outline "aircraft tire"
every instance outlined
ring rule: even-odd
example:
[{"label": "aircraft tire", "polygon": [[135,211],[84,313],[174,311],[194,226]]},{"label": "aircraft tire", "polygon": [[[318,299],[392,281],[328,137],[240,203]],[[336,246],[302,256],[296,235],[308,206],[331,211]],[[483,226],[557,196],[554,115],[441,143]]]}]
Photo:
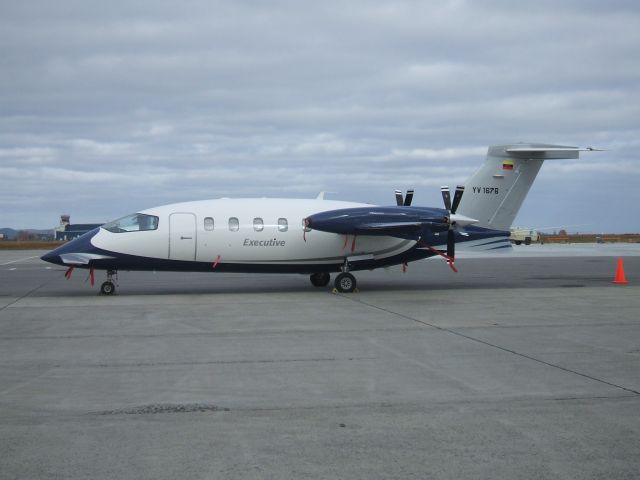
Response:
[{"label": "aircraft tire", "polygon": [[100,292],[103,295],[113,295],[115,292],[115,285],[110,281],[106,281],[101,285]]},{"label": "aircraft tire", "polygon": [[341,293],[349,293],[353,292],[356,288],[356,281],[355,277],[351,274],[347,272],[343,272],[337,276],[335,280],[334,285],[337,291]]},{"label": "aircraft tire", "polygon": [[310,275],[310,280],[313,286],[318,287],[323,287],[329,284],[330,280],[330,274],[325,272],[318,272],[320,273],[315,273]]}]

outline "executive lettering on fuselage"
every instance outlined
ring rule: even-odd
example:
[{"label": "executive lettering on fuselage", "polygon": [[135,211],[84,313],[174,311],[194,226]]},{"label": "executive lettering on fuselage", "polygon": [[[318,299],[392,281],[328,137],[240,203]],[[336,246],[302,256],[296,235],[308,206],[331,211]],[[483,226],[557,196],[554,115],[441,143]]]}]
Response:
[{"label": "executive lettering on fuselage", "polygon": [[278,240],[274,238],[269,240],[252,240],[246,237],[243,244],[244,247],[284,247],[286,243],[285,240]]}]

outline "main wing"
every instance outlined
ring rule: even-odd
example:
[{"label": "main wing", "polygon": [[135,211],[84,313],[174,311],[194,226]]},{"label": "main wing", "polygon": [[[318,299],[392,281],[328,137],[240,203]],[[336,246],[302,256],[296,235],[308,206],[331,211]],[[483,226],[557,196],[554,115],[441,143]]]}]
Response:
[{"label": "main wing", "polygon": [[416,240],[420,238],[425,230],[436,232],[449,230],[449,216],[447,210],[432,208],[394,206],[390,207],[361,207],[320,212],[305,218],[305,226],[309,229],[339,234],[350,235],[390,236],[399,238]]}]

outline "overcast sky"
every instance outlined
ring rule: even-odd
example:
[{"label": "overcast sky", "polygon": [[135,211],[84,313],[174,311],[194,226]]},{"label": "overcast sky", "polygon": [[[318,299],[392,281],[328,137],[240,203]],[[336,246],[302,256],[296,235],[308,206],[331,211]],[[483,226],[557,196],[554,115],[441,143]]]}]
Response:
[{"label": "overcast sky", "polygon": [[640,1],[437,1],[182,1],[178,2],[103,0],[4,2],[0,5],[0,227],[45,228],[56,226],[62,213],[70,214],[73,223],[104,222],[151,206],[195,199],[256,196],[310,198],[328,190],[327,198],[393,204],[393,189],[416,187],[415,205],[441,206],[440,185],[461,183],[480,165],[490,144],[524,141],[600,147],[609,151],[583,154],[581,159],[545,163],[516,221],[520,225],[569,227],[571,231],[639,232],[640,224]]}]

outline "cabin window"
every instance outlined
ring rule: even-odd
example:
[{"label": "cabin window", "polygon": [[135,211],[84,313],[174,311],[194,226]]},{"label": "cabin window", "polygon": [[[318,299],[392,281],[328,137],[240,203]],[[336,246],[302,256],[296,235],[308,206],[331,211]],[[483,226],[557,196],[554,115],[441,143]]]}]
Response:
[{"label": "cabin window", "polygon": [[229,230],[234,232],[239,230],[239,221],[237,217],[230,217],[229,220]]},{"label": "cabin window", "polygon": [[204,228],[206,231],[210,231],[214,230],[214,219],[211,217],[205,217],[204,220]]},{"label": "cabin window", "polygon": [[285,218],[279,218],[278,221],[278,231],[280,232],[284,232],[288,231],[288,220]]},{"label": "cabin window", "polygon": [[159,222],[159,217],[140,213],[136,213],[116,220],[103,225],[103,228],[113,233],[119,233],[139,231],[146,231],[157,230]]},{"label": "cabin window", "polygon": [[262,218],[256,217],[253,221],[253,227],[256,232],[259,232],[263,230],[264,228],[264,223]]}]

